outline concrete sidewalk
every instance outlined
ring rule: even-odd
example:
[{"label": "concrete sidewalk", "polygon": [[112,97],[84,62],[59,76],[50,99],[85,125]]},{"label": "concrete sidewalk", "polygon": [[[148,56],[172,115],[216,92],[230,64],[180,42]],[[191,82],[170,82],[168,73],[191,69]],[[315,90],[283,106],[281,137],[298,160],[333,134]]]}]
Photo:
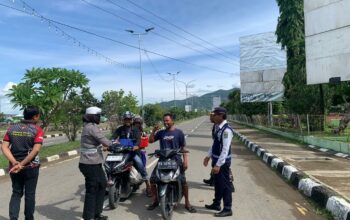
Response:
[{"label": "concrete sidewalk", "polygon": [[[328,206],[329,199],[333,196],[342,197],[350,201],[350,160],[336,156],[331,154],[316,150],[281,137],[264,132],[235,123],[231,123],[237,133],[236,135],[245,143],[248,148],[257,153],[267,164],[276,169],[280,169],[280,174],[288,180],[300,190],[302,191],[303,186],[300,186],[301,183],[312,182],[310,187],[309,198],[313,192],[314,194],[315,189],[311,189],[315,186],[321,186],[328,191],[328,195],[323,199],[324,207]],[[350,208],[346,202],[342,214],[348,213],[349,215],[345,215],[344,218],[335,218],[338,219],[348,219],[350,215],[349,212]],[[295,176],[293,180],[291,178],[292,174]]]}]

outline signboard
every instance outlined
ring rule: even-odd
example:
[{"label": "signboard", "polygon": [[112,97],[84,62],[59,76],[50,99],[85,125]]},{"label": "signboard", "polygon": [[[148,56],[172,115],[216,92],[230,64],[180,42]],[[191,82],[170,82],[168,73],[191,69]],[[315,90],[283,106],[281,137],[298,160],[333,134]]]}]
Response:
[{"label": "signboard", "polygon": [[284,87],[282,83],[283,76],[286,71],[286,52],[282,50],[280,45],[276,43],[277,39],[273,31],[268,33],[246,36],[240,38],[240,69],[241,91],[241,102],[260,102],[283,101]]},{"label": "signboard", "polygon": [[185,112],[191,112],[192,110],[192,106],[190,105],[185,105]]},{"label": "signboard", "polygon": [[341,82],[350,80],[350,15],[349,11],[350,7],[350,0],[304,0],[305,27],[306,66],[307,76],[307,84],[315,84],[328,83],[332,77],[340,77]]},{"label": "signboard", "polygon": [[213,97],[212,101],[213,103],[212,110],[214,110],[214,108],[219,107],[220,107],[220,106],[222,102],[221,101],[221,97],[217,96],[219,97]]}]

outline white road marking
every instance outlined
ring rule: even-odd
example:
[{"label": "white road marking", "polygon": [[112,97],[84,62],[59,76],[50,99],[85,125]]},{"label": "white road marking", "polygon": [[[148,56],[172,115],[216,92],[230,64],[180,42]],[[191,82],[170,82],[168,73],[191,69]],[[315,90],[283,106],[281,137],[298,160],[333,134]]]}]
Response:
[{"label": "white road marking", "polygon": [[148,169],[154,165],[158,160],[158,158],[157,158],[145,167]]}]

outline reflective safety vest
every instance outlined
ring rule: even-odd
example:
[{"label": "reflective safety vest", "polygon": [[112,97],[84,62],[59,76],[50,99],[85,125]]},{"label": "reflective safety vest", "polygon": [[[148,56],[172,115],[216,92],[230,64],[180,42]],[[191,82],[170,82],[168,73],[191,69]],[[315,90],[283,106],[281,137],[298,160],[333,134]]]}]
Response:
[{"label": "reflective safety vest", "polygon": [[[212,160],[214,164],[216,164],[219,158],[222,151],[223,145],[223,136],[225,129],[229,129],[233,132],[232,128],[230,127],[228,123],[225,123],[221,129],[218,128],[216,132],[215,132],[213,145],[212,146]],[[229,149],[228,154],[226,158],[226,162],[227,162],[231,161],[231,147],[229,147]]]}]

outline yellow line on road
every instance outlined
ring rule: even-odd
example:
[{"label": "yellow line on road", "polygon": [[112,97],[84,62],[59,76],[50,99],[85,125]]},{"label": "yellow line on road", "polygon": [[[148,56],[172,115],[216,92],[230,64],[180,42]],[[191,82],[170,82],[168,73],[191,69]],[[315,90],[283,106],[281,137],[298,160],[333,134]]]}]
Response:
[{"label": "yellow line on road", "polygon": [[298,203],[295,203],[297,209],[301,214],[305,216],[308,211],[307,209],[302,206]]}]

